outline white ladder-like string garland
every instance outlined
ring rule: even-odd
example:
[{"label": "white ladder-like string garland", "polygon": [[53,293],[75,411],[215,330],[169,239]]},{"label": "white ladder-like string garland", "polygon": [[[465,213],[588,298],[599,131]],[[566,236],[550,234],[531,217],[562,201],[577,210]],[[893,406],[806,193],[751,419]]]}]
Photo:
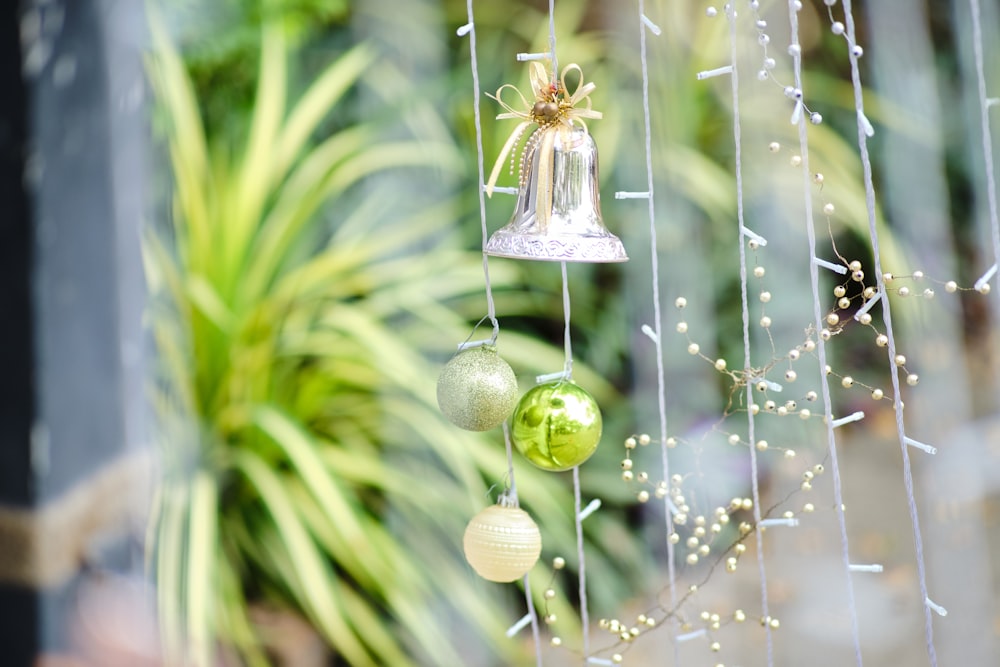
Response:
[{"label": "white ladder-like string garland", "polygon": [[[833,482],[834,502],[837,516],[842,560],[845,570],[845,582],[852,640],[857,667],[862,667],[862,658],[858,618],[852,577],[851,572],[881,572],[881,566],[851,566],[848,536],[844,509],[843,492],[836,437],[834,431],[838,427],[863,418],[864,414],[858,412],[837,420],[833,418],[831,392],[828,375],[821,371],[821,392],[824,409],[828,450]],[[810,281],[812,293],[814,322],[817,332],[824,327],[819,288],[819,268],[829,263],[822,263],[816,255],[817,245],[813,214],[806,119],[802,113],[794,121],[798,129],[799,151],[803,184],[805,223],[810,255]],[[794,3],[789,1],[790,36],[791,44],[789,50],[793,60],[794,85],[797,90],[803,90],[802,73],[802,55],[799,46],[798,11]],[[820,370],[827,367],[826,340],[820,335],[816,348]],[[833,264],[833,269],[846,274],[846,267]],[[875,302],[873,297],[862,309],[868,308]]]},{"label": "white ladder-like string garland", "polygon": [[[486,247],[488,236],[484,188],[485,174],[483,139],[480,101],[482,94],[479,77],[473,4],[473,0],[467,0],[467,23],[456,30],[458,36],[468,36],[470,46],[470,64],[473,82],[473,103],[477,153],[478,193],[482,240],[484,283],[488,312],[487,316],[491,322],[493,329],[490,342],[495,342],[499,334],[499,324],[496,317]],[[542,667],[542,658],[538,617],[531,592],[529,572],[522,579],[524,588],[527,613],[523,619],[514,625],[508,633],[511,636],[522,628],[526,618],[531,626],[536,656],[537,667]],[[518,500],[513,462],[512,445],[509,425],[506,419],[503,423],[503,431],[507,461],[508,493],[516,505]]]},{"label": "white ladder-like string garland", "polygon": [[913,533],[919,588],[924,604],[924,630],[927,653],[932,667],[938,666],[933,637],[933,626],[932,611],[942,615],[947,613],[944,608],[932,601],[928,594],[922,536],[918,511],[914,495],[913,478],[908,449],[916,442],[906,436],[901,399],[899,375],[895,368],[896,346],[892,325],[890,304],[881,265],[879,238],[876,226],[875,197],[872,169],[866,140],[875,133],[864,113],[863,92],[858,61],[864,52],[856,41],[856,33],[851,0],[842,0],[846,30],[844,35],[848,43],[857,120],[858,142],[862,165],[866,197],[866,205],[878,292],[881,302],[893,391],[896,428],[902,456],[905,489]]}]

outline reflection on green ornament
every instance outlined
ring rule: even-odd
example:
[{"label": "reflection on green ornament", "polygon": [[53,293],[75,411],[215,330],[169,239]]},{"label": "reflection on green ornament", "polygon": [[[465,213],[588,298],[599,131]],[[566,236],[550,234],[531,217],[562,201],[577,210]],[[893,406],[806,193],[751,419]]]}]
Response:
[{"label": "reflection on green ornament", "polygon": [[511,412],[517,399],[518,389],[516,377],[512,369],[497,353],[495,346],[486,345],[469,349],[459,353],[444,366],[438,380],[437,397],[439,406],[443,414],[455,425],[470,431],[484,431],[492,429],[501,424]]},{"label": "reflection on green ornament", "polygon": [[583,463],[593,454],[599,443],[602,431],[602,417],[597,403],[585,390],[570,382],[558,381],[538,385],[526,393],[519,402],[513,414],[511,437],[518,450],[532,463],[542,469],[553,471],[563,471]]}]

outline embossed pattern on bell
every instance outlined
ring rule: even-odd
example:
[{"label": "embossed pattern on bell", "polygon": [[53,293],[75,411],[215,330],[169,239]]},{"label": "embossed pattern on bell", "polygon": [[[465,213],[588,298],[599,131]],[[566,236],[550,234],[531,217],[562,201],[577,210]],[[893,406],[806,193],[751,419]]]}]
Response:
[{"label": "embossed pattern on bell", "polygon": [[[628,257],[620,240],[608,231],[601,216],[598,180],[599,173],[597,147],[589,133],[581,127],[538,128],[528,140],[522,165],[521,182],[514,213],[509,223],[490,237],[486,251],[488,255],[535,260],[606,263],[627,261]],[[545,154],[551,155],[551,166],[540,163]],[[542,150],[541,145],[546,140],[551,141],[551,151]]]}]

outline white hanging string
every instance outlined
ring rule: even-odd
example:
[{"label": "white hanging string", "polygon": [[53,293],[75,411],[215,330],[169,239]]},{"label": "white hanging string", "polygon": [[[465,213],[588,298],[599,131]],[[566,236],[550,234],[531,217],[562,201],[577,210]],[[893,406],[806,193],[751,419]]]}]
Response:
[{"label": "white hanging string", "polygon": [[[653,308],[654,313],[651,339],[654,343],[657,367],[657,401],[661,450],[662,479],[670,480],[670,473],[667,442],[668,430],[665,394],[665,373],[662,346],[662,313],[660,291],[657,232],[655,222],[654,184],[652,158],[652,141],[645,11],[644,0],[638,0],[639,31],[644,123],[647,188],[647,196],[651,257],[651,280]],[[671,610],[676,609],[677,602],[676,583],[676,570],[674,558],[674,543],[668,538],[674,530],[669,496],[664,496],[664,511],[666,535],[668,580]],[[674,643],[674,663],[678,662],[678,645]],[[677,618],[672,615],[672,623],[676,626]],[[676,627],[672,634],[676,635]]]},{"label": "white hanging string", "polygon": [[473,103],[477,153],[478,180],[477,185],[482,236],[483,267],[487,308],[487,316],[490,320],[493,328],[492,338],[494,343],[499,333],[499,325],[495,312],[495,305],[492,290],[486,246],[488,241],[488,232],[486,218],[485,194],[482,185],[485,181],[484,153],[480,101],[482,95],[478,67],[476,41],[476,33],[474,21],[473,0],[467,0],[467,13],[468,23],[459,30],[459,34],[466,34],[470,41],[470,62],[472,73],[474,98]]},{"label": "white hanging string", "polygon": [[[830,466],[832,474],[835,506],[839,527],[842,559],[845,569],[846,588],[856,664],[861,667],[862,662],[858,619],[851,571],[855,571],[850,563],[848,540],[836,439],[834,429],[843,424],[863,417],[865,413],[857,413],[841,420],[833,420],[831,394],[827,373],[821,373],[821,390],[823,401]],[[803,182],[805,223],[811,258],[815,258],[817,246],[813,215],[808,141],[806,131],[806,117],[802,114],[798,119],[799,149]],[[812,292],[814,320],[817,332],[824,328],[819,289],[819,264],[810,260],[810,280]],[[793,49],[794,86],[799,90],[803,90],[802,75],[802,58],[800,49]],[[790,35],[792,44],[799,44],[798,13],[791,1],[789,5]],[[827,366],[826,341],[818,336],[817,348],[819,368],[824,370]]]},{"label": "white hanging string", "polygon": [[[880,297],[887,344],[888,359],[891,370],[890,374],[895,398],[894,408],[897,431],[903,462],[904,483],[912,526],[919,585],[922,600],[929,599],[926,581],[926,571],[918,512],[913,489],[913,479],[903,418],[899,377],[893,361],[896,356],[896,346],[892,325],[890,305],[882,271],[878,235],[876,227],[875,197],[871,163],[867,145],[868,129],[864,121],[863,94],[858,62],[860,51],[857,46],[855,24],[850,0],[842,0],[846,25],[857,119],[858,141],[863,169],[870,240],[872,245],[877,285]],[[930,606],[924,605],[926,648],[932,667],[938,667],[933,637],[933,626]]]},{"label": "white hanging string", "polygon": [[[582,636],[582,648],[585,661],[589,653],[589,613],[588,609],[583,529],[581,514],[581,493],[579,477],[579,466],[573,468],[574,503],[575,526],[577,539],[578,578]],[[565,375],[567,380],[572,380],[573,361],[570,322],[570,300],[567,267],[566,262],[561,262],[563,301],[565,324],[564,331]],[[549,0],[549,46],[552,68],[552,81],[558,81],[558,62],[556,52],[556,39],[554,13],[554,0]]]},{"label": "white hanging string", "polygon": [[562,288],[562,292],[564,315],[564,330],[565,378],[572,381],[573,359],[571,334],[570,301],[569,286],[567,268],[566,262],[561,262]]},{"label": "white hanging string", "polygon": [[558,81],[558,64],[556,52],[556,39],[554,15],[554,4],[555,0],[549,0],[549,47],[552,69],[552,81]]},{"label": "white hanging string", "polygon": [[[572,468],[574,500],[574,517],[577,545],[578,579],[578,589],[581,619],[582,641],[582,648],[584,659],[589,658],[589,618],[583,526],[584,517],[581,505],[581,490],[579,474],[579,465]],[[564,317],[564,339],[565,367],[564,376],[567,381],[572,380],[572,369],[573,363],[571,337],[571,316],[569,287],[567,266],[566,262],[561,262],[562,286]]]},{"label": "white hanging string", "polygon": [[[478,177],[477,186],[479,202],[482,241],[484,285],[486,295],[488,316],[492,325],[492,341],[495,342],[499,334],[499,325],[495,312],[495,305],[492,290],[486,246],[488,239],[485,198],[483,185],[485,178],[484,155],[480,100],[482,95],[478,68],[476,34],[474,19],[473,0],[467,0],[467,24],[458,29],[459,36],[468,35],[470,42],[470,61],[473,83],[473,103],[476,140]],[[531,592],[528,573],[523,578],[526,605],[531,621],[532,634],[535,646],[537,667],[543,667],[540,645],[540,632],[537,614]],[[508,497],[518,506],[518,500],[509,425],[506,420],[503,424],[503,431],[506,453],[508,488]]]},{"label": "white hanging string", "polygon": [[980,101],[980,110],[981,128],[985,165],[985,171],[994,258],[994,262],[1000,262],[1000,219],[998,219],[998,209],[991,133],[989,121],[989,109],[991,104],[987,96],[982,38],[980,7],[979,0],[970,0],[971,20],[973,35],[973,47],[977,78],[977,84]]},{"label": "white hanging string", "polygon": [[[731,80],[733,111],[733,129],[735,153],[735,171],[736,183],[742,314],[744,353],[744,370],[746,378],[747,413],[749,442],[755,442],[755,419],[751,407],[754,401],[753,384],[749,380],[751,372],[751,349],[750,345],[748,291],[746,248],[744,241],[744,213],[739,95],[736,30],[736,16],[732,4],[726,4],[726,13],[729,25],[732,66]],[[752,491],[757,555],[761,592],[761,612],[765,621],[769,618],[766,570],[764,556],[756,448],[752,446],[748,448],[750,453]],[[773,643],[770,623],[764,622],[768,667],[773,667]]]}]

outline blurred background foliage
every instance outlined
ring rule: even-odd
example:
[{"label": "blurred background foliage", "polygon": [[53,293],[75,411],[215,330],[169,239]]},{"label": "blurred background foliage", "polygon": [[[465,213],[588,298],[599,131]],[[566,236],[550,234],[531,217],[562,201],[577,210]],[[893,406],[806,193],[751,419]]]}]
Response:
[{"label": "blurred background foliage", "polygon": [[[225,0],[162,0],[150,70],[157,100],[154,121],[170,157],[173,202],[147,235],[147,263],[155,302],[150,315],[163,364],[157,379],[165,468],[153,562],[159,577],[165,637],[200,664],[211,664],[216,651],[256,664],[280,662],[281,640],[268,640],[264,610],[277,609],[306,618],[332,650],[335,664],[524,664],[532,650],[528,640],[508,641],[502,631],[524,612],[518,590],[479,581],[461,557],[464,523],[498,495],[506,470],[500,433],[462,433],[439,416],[433,396],[437,371],[485,313],[468,40],[454,34],[467,18],[460,0]],[[592,608],[611,610],[646,589],[663,558],[662,518],[652,506],[639,508],[617,472],[624,436],[655,429],[655,379],[640,324],[652,322],[646,207],[610,198],[613,191],[645,189],[637,23],[630,4],[560,0],[556,3],[559,62],[576,62],[598,87],[591,98],[606,119],[589,124],[601,150],[605,220],[633,255],[627,266],[570,266],[577,381],[597,397],[605,413],[605,444],[581,472],[585,498],[600,497],[606,506],[586,523]],[[695,73],[728,60],[728,33],[724,19],[706,20],[702,4],[657,1],[646,8],[665,34],[649,41],[655,176],[664,304],[687,295],[685,317],[707,356],[742,360],[729,79],[696,80]],[[968,262],[937,266],[939,278],[973,282],[984,231],[967,221],[981,203],[960,195],[976,189],[969,137],[941,145],[948,178],[944,215],[916,233],[901,194],[907,183],[887,175],[908,169],[887,143],[959,137],[965,118],[902,105],[869,90],[866,109],[878,131],[874,145],[884,266],[900,274],[935,261],[923,238],[946,238]],[[827,182],[815,198],[837,206],[829,228],[841,254],[871,266],[846,51],[826,28],[823,3],[807,3],[802,15],[807,103],[827,120],[810,129],[810,161]],[[784,168],[797,141],[780,87],[755,81],[759,47],[747,39],[743,106],[748,221],[782,261],[767,267],[776,284],[801,284],[806,270],[799,173]],[[527,389],[534,375],[562,368],[560,277],[556,264],[490,261],[501,326],[500,349]],[[512,56],[548,46],[547,2],[476,2],[480,71],[484,93],[506,83],[527,86],[526,68]],[[672,431],[694,438],[717,419],[732,387],[692,361],[682,340],[666,346]],[[518,461],[515,468],[522,503],[541,525],[545,550],[533,577],[540,594],[551,556],[575,553],[569,476],[546,474]],[[774,342],[758,336],[753,349],[764,358],[800,343],[811,320],[811,297],[800,290],[772,307]],[[927,39],[944,82],[962,70],[953,30],[964,18],[956,11],[951,21],[927,20]],[[572,559],[557,581],[559,634],[574,642]],[[512,128],[483,97],[486,170]],[[870,341],[855,338],[836,345],[834,363],[854,364],[871,356]],[[964,295],[945,310],[969,332],[984,315]],[[783,2],[761,2],[775,44],[782,44]],[[512,203],[499,195],[486,204],[490,230],[506,222]],[[738,474],[708,496],[745,494],[749,482]],[[938,311],[902,309],[903,334]],[[888,381],[871,364],[860,364],[854,375],[876,386]],[[871,49],[874,82],[896,72]],[[790,82],[789,62],[776,47],[777,77]],[[829,236],[821,239],[820,257],[835,261]],[[777,157],[765,150],[770,140],[785,147]],[[664,329],[670,335],[677,317],[668,311]]]}]

